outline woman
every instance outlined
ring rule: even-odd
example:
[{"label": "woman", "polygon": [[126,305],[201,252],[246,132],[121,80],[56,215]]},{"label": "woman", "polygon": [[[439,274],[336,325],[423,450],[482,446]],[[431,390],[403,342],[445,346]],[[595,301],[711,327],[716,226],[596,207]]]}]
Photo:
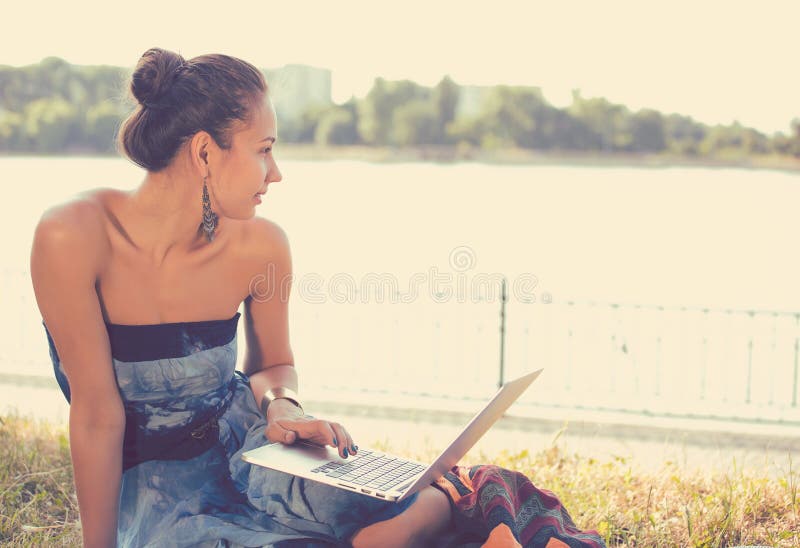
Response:
[{"label": "woman", "polygon": [[[156,48],[146,51],[133,72],[130,89],[139,104],[119,130],[119,146],[126,156],[147,171],[141,185],[131,192],[99,188],[45,211],[36,229],[31,258],[31,273],[57,379],[70,405],[70,444],[84,546],[287,546],[291,545],[422,546],[448,529],[458,493],[432,484],[400,504],[381,501],[243,462],[240,454],[268,442],[293,443],[299,438],[336,447],[343,459],[359,450],[344,425],[305,414],[297,395],[298,381],[288,335],[288,292],[275,292],[269,299],[258,293],[265,271],[278,289],[291,279],[291,259],[287,236],[275,223],[253,215],[261,196],[282,177],[271,149],[278,137],[275,116],[263,74],[247,62],[225,55],[207,55],[185,60],[177,54]],[[237,311],[244,302],[246,349],[243,372],[235,371]]]}]

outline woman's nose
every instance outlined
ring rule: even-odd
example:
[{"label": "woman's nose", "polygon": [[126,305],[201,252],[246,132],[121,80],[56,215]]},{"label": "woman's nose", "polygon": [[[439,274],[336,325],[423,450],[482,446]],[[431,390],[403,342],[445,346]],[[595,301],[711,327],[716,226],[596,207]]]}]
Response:
[{"label": "woman's nose", "polygon": [[272,169],[268,171],[267,180],[271,182],[280,182],[282,179],[282,174],[277,165],[278,164],[273,164]]}]

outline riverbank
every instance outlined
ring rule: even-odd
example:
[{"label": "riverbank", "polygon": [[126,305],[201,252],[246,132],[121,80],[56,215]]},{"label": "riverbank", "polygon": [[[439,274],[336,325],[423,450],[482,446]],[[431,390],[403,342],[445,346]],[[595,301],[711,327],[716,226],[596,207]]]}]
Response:
[{"label": "riverbank", "polygon": [[782,156],[763,156],[741,157],[737,155],[715,158],[694,158],[669,154],[645,154],[560,152],[540,151],[517,148],[485,150],[469,146],[442,146],[388,147],[354,146],[326,147],[309,144],[282,143],[277,145],[275,154],[283,159],[315,161],[355,160],[386,163],[399,162],[434,162],[443,163],[474,162],[492,164],[531,165],[572,165],[592,167],[620,167],[624,166],[652,168],[679,167],[735,168],[748,169],[766,169],[793,172],[800,172],[800,159]]},{"label": "riverbank", "polygon": [[[332,146],[281,142],[275,149],[275,156],[283,160],[312,161],[360,161],[376,163],[406,163],[429,162],[448,164],[470,162],[500,165],[545,165],[603,167],[673,168],[678,167],[752,169],[782,171],[792,173],[800,173],[800,158],[773,155],[743,157],[739,155],[695,158],[664,153],[659,154],[598,153],[541,151],[517,148],[486,150],[469,145],[453,146],[440,146],[434,145],[403,147],[385,147],[356,145]],[[92,151],[71,150],[58,152],[55,156],[90,157],[118,157],[117,153],[100,154]],[[37,157],[37,154],[18,153],[10,154],[0,152],[0,157]]]}]

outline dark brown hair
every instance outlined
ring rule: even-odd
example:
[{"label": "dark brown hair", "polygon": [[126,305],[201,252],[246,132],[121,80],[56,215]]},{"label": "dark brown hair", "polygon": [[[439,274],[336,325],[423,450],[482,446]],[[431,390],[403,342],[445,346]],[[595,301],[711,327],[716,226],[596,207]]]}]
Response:
[{"label": "dark brown hair", "polygon": [[209,133],[222,149],[230,148],[230,130],[235,121],[246,122],[252,108],[268,89],[264,75],[250,63],[234,57],[218,54],[198,56],[187,61],[177,53],[158,48],[152,48],[143,53],[131,76],[130,91],[139,104],[123,123],[118,133],[118,149],[133,162],[150,171],[159,171],[168,166],[183,143],[197,132],[203,130]]}]

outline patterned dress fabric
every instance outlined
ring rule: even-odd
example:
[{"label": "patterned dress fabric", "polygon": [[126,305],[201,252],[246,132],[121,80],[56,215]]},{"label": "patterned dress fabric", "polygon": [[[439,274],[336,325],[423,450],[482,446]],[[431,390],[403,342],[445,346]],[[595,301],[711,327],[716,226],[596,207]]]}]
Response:
[{"label": "patterned dress fabric", "polygon": [[[270,443],[264,435],[266,422],[258,408],[247,376],[236,369],[238,312],[229,319],[174,323],[131,325],[106,323],[116,379],[126,414],[118,527],[119,548],[238,547],[319,548],[351,545],[347,542],[361,527],[399,515],[418,499],[416,494],[399,503],[380,500],[248,463],[240,458],[245,451]],[[554,494],[535,488],[524,475],[489,464],[467,468],[458,465],[432,485],[447,495],[453,512],[450,525],[433,544],[438,547],[561,546],[596,548],[605,545],[594,531],[580,532]],[[52,338],[43,321],[56,379],[67,401],[72,399],[69,384]]]},{"label": "patterned dress fabric", "polygon": [[[112,351],[112,361],[127,420],[123,453],[123,472],[119,505],[118,547],[262,547],[347,546],[346,541],[359,529],[371,523],[388,519],[402,512],[416,500],[416,495],[398,504],[361,495],[248,463],[240,459],[243,452],[270,443],[263,434],[266,427],[246,376],[236,369],[238,311],[231,319],[143,325],[106,324]],[[43,321],[56,378],[68,402],[71,397],[68,381],[47,327]]]}]

